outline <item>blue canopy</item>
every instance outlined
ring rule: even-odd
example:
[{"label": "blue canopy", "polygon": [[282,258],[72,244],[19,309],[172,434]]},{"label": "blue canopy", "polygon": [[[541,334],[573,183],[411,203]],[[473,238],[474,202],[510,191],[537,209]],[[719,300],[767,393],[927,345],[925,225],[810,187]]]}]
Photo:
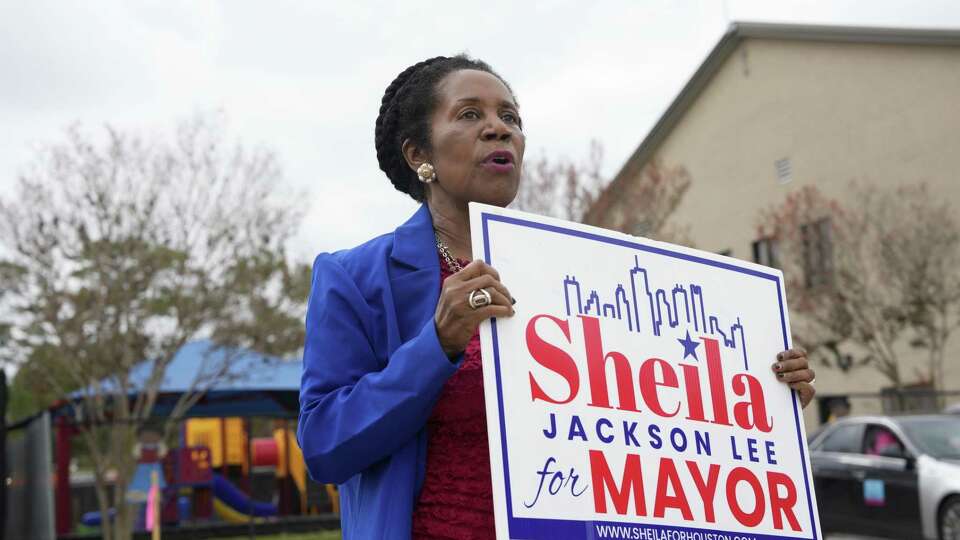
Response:
[{"label": "blue canopy", "polygon": [[[213,368],[219,368],[229,359],[228,371],[211,387],[212,391],[240,390],[245,391],[262,390],[299,391],[302,366],[302,359],[283,359],[267,356],[247,350],[239,351],[218,347],[209,340],[201,340],[188,343],[177,352],[166,371],[164,380],[160,388],[160,393],[185,392],[198,375],[209,375]],[[136,386],[141,385],[149,375],[153,365],[153,361],[146,361],[135,368],[131,373],[131,382]],[[206,373],[200,373],[206,364]]]},{"label": "blue canopy", "polygon": [[[297,416],[302,359],[282,359],[244,350],[240,351],[218,347],[208,340],[187,343],[177,353],[167,368],[152,415],[161,417],[169,415],[178,399],[188,390],[198,375],[208,376],[228,362],[228,366],[223,376],[218,376],[201,399],[185,416],[192,417],[235,416],[258,416],[293,417]],[[141,387],[152,370],[153,360],[147,360],[131,370],[131,382],[134,388]],[[72,400],[80,400],[81,391],[75,391],[70,396]]]}]

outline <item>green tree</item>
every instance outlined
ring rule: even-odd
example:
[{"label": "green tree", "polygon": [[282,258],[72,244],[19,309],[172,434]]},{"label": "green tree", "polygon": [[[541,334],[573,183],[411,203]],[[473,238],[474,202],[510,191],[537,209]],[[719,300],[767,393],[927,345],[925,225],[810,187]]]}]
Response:
[{"label": "green tree", "polygon": [[[283,248],[300,221],[291,198],[278,193],[282,173],[272,152],[225,141],[217,120],[202,116],[180,123],[170,139],[150,138],[108,127],[96,137],[77,127],[67,130],[65,140],[43,149],[21,177],[15,197],[0,201],[0,291],[0,329],[5,335],[3,356],[20,366],[23,387],[35,386],[40,396],[78,395],[72,410],[93,465],[100,511],[117,508],[116,521],[103,520],[104,538],[123,539],[131,537],[131,511],[123,500],[136,463],[131,452],[139,428],[149,420],[167,369],[177,351],[189,341],[207,337],[229,355],[205,357],[190,390],[182,396],[165,424],[168,431],[211,385],[232,376],[230,359],[244,347],[273,356],[297,352],[303,344],[302,317],[310,279],[309,267],[289,261]],[[115,498],[108,501],[107,472],[115,474]],[[130,374],[139,365],[148,375],[139,383]]]}]

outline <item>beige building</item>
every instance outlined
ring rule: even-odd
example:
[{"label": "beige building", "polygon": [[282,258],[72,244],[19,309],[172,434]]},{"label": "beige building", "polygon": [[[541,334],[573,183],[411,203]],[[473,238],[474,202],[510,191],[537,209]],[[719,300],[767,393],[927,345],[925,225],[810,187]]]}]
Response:
[{"label": "beige building", "polygon": [[[698,248],[754,260],[758,211],[782,201],[789,192],[812,183],[829,196],[843,197],[851,180],[893,186],[906,181],[922,181],[960,209],[960,30],[928,30],[834,27],[747,23],[732,25],[588,213],[586,222],[608,227],[621,209],[622,193],[654,156],[665,164],[685,166],[693,181],[674,216],[675,221],[690,226],[691,237]],[[818,396],[850,396],[854,415],[882,411],[881,399],[857,396],[877,393],[890,384],[873,368],[857,367],[846,370],[816,365]],[[948,354],[944,387],[960,391],[960,335],[957,331]],[[922,356],[904,345],[904,375],[909,383]],[[826,400],[807,409],[808,425],[815,426],[826,415]],[[960,402],[960,394],[947,399]]]}]

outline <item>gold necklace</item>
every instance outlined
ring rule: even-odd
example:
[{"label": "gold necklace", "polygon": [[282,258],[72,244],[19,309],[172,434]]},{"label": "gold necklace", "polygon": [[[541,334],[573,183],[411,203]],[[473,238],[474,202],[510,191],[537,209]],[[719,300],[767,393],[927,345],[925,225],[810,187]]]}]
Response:
[{"label": "gold necklace", "polygon": [[435,236],[437,249],[454,273],[461,271],[463,267],[459,263],[451,254],[449,249],[445,243],[441,239],[438,232],[435,230]]}]

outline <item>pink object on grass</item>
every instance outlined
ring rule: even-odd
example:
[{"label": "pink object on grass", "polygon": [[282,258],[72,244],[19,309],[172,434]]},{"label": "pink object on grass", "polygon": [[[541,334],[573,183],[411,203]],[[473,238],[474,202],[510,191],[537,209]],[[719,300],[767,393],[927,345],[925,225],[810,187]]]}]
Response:
[{"label": "pink object on grass", "polygon": [[146,528],[148,531],[152,531],[155,525],[155,515],[157,512],[157,506],[159,494],[159,486],[157,480],[157,475],[154,471],[151,478],[151,486],[148,492],[146,507]]}]

